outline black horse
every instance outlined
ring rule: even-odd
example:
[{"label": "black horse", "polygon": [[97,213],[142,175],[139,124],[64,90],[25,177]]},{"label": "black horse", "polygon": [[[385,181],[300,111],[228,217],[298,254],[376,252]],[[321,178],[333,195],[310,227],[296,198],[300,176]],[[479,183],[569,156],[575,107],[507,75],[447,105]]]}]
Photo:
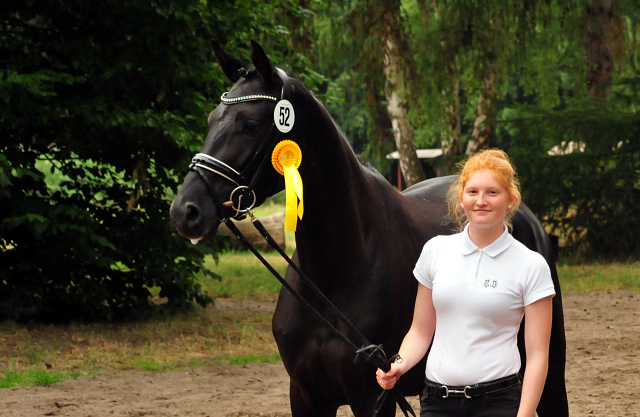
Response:
[{"label": "black horse", "polygon": [[[383,345],[386,352],[395,353],[410,326],[417,286],[412,270],[425,242],[434,236],[456,231],[446,221],[446,192],[453,177],[436,178],[411,187],[400,194],[373,168],[361,164],[339,129],[318,99],[298,81],[274,67],[258,43],[252,43],[252,69],[214,43],[214,51],[219,64],[234,86],[208,118],[209,131],[201,152],[195,158],[177,197],[171,206],[171,217],[180,233],[193,241],[214,236],[221,220],[241,214],[241,205],[260,204],[269,196],[284,189],[283,177],[272,168],[269,160],[276,141],[283,138],[295,141],[301,149],[302,159],[299,171],[304,187],[304,215],[297,225],[295,263],[368,340]],[[354,364],[355,350],[308,311],[289,292],[282,290],[273,318],[273,333],[290,380],[290,402],[293,416],[334,416],[341,405],[348,404],[356,417],[370,417],[381,389],[376,383],[374,369],[365,363]],[[557,295],[553,300],[553,323],[551,340],[549,373],[538,411],[539,417],[568,416],[568,407],[564,375],[566,354],[562,302],[551,242],[539,221],[523,204],[513,219],[513,236],[528,247],[542,254],[550,266]],[[299,276],[289,267],[285,279],[334,323],[339,330],[351,336],[353,332],[317,301],[315,293],[302,283]],[[275,135],[274,107],[283,96],[291,102],[295,113],[295,123],[290,133]],[[400,379],[399,386],[404,395],[418,395],[423,387],[425,359]],[[395,416],[395,403],[386,401],[380,416]],[[525,367],[525,361],[521,328],[518,342]],[[196,166],[205,167],[207,171],[197,170]]]}]

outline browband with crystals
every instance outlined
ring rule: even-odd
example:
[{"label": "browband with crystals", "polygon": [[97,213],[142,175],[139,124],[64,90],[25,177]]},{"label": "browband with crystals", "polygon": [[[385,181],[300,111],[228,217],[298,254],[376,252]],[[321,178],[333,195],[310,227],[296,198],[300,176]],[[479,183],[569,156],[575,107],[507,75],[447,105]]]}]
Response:
[{"label": "browband with crystals", "polygon": [[271,96],[258,94],[242,96],[238,97],[231,98],[227,98],[228,92],[222,93],[221,99],[222,103],[227,104],[233,104],[241,102],[252,101],[265,100],[278,101],[279,99],[275,97]]}]

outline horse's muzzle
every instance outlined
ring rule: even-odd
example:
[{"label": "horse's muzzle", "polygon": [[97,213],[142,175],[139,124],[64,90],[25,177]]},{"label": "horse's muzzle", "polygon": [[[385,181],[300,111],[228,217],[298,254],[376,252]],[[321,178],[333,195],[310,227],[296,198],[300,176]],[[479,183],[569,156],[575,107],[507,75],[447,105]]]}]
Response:
[{"label": "horse's muzzle", "polygon": [[214,215],[204,215],[204,211],[200,205],[192,201],[184,201],[184,198],[179,197],[172,202],[170,209],[170,217],[180,234],[187,239],[197,240],[214,236],[216,234],[218,226],[218,216]]}]

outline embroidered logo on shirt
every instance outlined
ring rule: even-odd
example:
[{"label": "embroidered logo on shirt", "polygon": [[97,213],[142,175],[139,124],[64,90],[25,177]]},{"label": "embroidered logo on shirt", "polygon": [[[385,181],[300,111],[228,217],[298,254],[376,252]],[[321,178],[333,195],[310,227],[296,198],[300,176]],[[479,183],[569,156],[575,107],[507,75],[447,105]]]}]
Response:
[{"label": "embroidered logo on shirt", "polygon": [[486,288],[490,287],[494,289],[497,288],[498,284],[499,283],[495,280],[494,279],[491,283],[488,279],[484,281],[484,287]]}]

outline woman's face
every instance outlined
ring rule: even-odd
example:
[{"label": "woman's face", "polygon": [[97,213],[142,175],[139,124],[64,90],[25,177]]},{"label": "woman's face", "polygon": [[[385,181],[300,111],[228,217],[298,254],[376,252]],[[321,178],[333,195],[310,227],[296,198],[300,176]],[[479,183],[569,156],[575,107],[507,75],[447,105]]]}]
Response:
[{"label": "woman's face", "polygon": [[481,170],[471,175],[464,187],[461,197],[462,207],[472,227],[479,228],[494,228],[502,230],[506,213],[515,199],[509,196],[507,191],[496,179],[491,170]]}]

